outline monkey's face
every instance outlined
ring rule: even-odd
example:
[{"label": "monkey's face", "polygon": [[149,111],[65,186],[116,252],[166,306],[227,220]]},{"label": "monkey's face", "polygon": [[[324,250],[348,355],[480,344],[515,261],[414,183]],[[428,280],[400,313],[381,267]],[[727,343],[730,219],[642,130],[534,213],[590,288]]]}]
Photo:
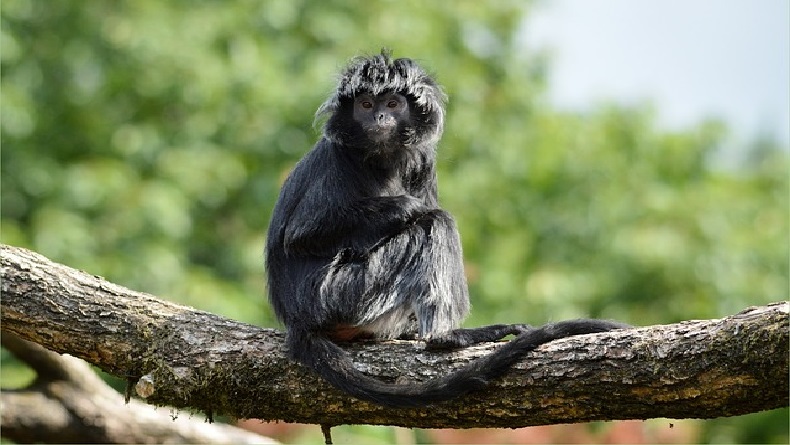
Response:
[{"label": "monkey's face", "polygon": [[409,104],[406,96],[391,91],[376,95],[365,93],[356,96],[353,101],[352,119],[358,124],[366,140],[374,146],[380,148],[390,147],[395,149],[403,144],[402,133],[411,121]]},{"label": "monkey's face", "polygon": [[410,59],[403,58],[392,60],[386,51],[380,55],[355,58],[341,75],[336,91],[317,110],[316,117],[329,116],[324,128],[324,136],[334,143],[355,149],[364,154],[367,160],[377,159],[385,164],[416,150],[433,150],[443,131],[445,94],[431,76]]}]

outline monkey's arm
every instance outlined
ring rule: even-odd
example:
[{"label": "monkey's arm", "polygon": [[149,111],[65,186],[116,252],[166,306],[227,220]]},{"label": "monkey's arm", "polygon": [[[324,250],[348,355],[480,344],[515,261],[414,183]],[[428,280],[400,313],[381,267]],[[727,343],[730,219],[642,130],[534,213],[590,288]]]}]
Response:
[{"label": "monkey's arm", "polygon": [[368,197],[345,203],[325,199],[319,203],[320,197],[316,200],[306,195],[286,223],[284,234],[284,247],[289,253],[304,254],[326,257],[334,256],[343,249],[351,249],[357,253],[366,253],[381,240],[398,232],[424,214],[429,211],[419,199],[406,195],[394,196]]}]

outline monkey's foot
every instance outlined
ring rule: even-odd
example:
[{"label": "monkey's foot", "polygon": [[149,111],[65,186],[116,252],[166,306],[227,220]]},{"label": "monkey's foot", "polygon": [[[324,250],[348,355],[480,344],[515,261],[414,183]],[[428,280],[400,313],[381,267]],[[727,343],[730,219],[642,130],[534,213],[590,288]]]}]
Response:
[{"label": "monkey's foot", "polygon": [[435,334],[425,338],[427,350],[444,350],[465,348],[472,345],[487,342],[497,341],[509,335],[519,335],[536,329],[530,325],[522,324],[513,324],[509,325],[499,324],[476,328],[464,329],[458,329],[447,332]]}]

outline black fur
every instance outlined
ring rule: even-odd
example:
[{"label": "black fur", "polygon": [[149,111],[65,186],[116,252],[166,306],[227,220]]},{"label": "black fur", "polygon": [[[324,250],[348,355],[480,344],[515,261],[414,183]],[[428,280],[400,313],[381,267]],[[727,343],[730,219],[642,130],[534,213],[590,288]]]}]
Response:
[{"label": "black fur", "polygon": [[[287,329],[287,343],[290,357],[312,369],[340,389],[358,398],[393,407],[425,406],[479,389],[507,371],[519,358],[542,343],[572,335],[617,329],[626,325],[600,320],[574,320],[533,328],[523,325],[496,325],[473,329],[457,329],[470,308],[463,266],[460,240],[453,217],[438,206],[434,153],[443,129],[445,95],[436,82],[411,59],[392,59],[384,52],[377,56],[356,58],[341,76],[336,92],[317,110],[317,117],[329,116],[324,127],[324,138],[299,162],[283,186],[269,228],[266,250],[270,302]],[[432,348],[458,348],[519,333],[515,339],[456,373],[418,385],[393,385],[371,378],[356,370],[336,341],[360,338],[395,338],[414,332]],[[354,98],[362,94],[378,95],[395,92],[409,98],[408,120],[398,123],[397,133],[385,142],[373,144],[352,116]]]}]

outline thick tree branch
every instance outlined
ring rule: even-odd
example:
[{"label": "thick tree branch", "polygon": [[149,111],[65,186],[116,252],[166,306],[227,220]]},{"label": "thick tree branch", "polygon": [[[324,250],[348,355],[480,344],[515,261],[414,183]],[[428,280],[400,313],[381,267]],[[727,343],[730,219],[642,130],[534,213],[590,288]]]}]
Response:
[{"label": "thick tree branch", "polygon": [[[570,338],[544,345],[529,355],[505,377],[484,391],[427,409],[387,409],[346,397],[311,373],[284,358],[282,334],[156,299],[51,261],[25,249],[2,246],[2,329],[51,349],[80,357],[111,373],[137,381],[136,390],[150,402],[245,418],[328,424],[362,423],[416,427],[515,427],[609,419],[680,418],[706,418],[737,415],[788,406],[788,302],[753,308],[724,319],[697,321]],[[399,341],[348,347],[357,367],[383,379],[424,380],[450,371],[498,347],[490,344],[450,353],[436,353],[420,350],[420,343]]]},{"label": "thick tree branch", "polygon": [[173,419],[168,409],[156,410],[134,399],[127,405],[120,394],[103,382],[84,361],[72,357],[59,355],[36,344],[20,339],[12,334],[5,333],[2,337],[2,345],[33,368],[38,376],[29,387],[18,390],[3,390],[0,394],[2,436],[18,443],[226,443],[238,444],[247,443],[263,444],[276,442],[271,439],[225,424],[209,424],[198,418],[183,416]]}]

